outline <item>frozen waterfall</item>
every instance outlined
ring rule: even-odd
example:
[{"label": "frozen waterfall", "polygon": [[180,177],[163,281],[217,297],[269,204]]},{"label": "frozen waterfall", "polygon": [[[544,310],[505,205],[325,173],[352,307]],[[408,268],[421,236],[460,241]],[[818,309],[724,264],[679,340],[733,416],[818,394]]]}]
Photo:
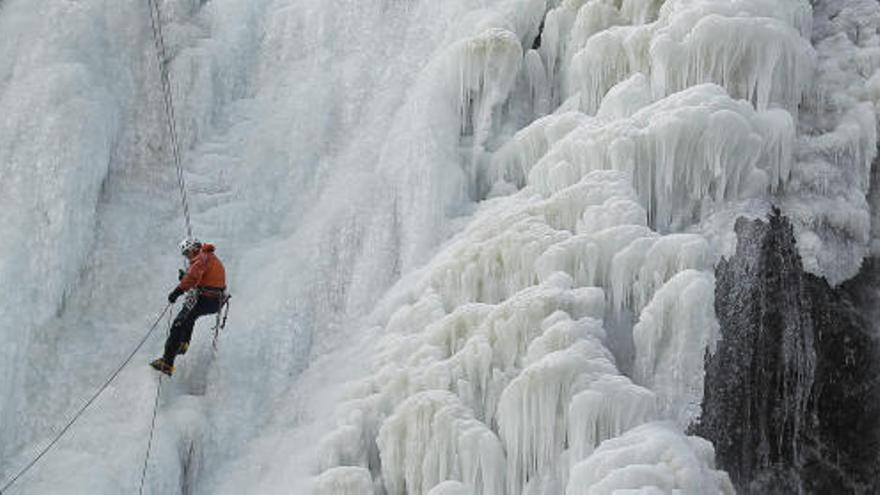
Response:
[{"label": "frozen waterfall", "polygon": [[[144,493],[167,494],[463,495],[720,494],[748,491],[749,472],[730,436],[706,426],[740,421],[723,399],[750,401],[723,387],[718,371],[750,353],[739,346],[745,307],[723,299],[749,290],[730,282],[739,278],[763,288],[737,250],[737,222],[766,218],[775,208],[790,221],[791,246],[784,257],[830,291],[849,279],[872,280],[880,250],[880,166],[876,163],[880,70],[880,3],[866,0],[159,0],[195,234],[215,244],[227,267],[233,300],[229,323],[214,351],[207,323],[201,322],[173,378],[163,383]],[[174,248],[183,232],[147,3],[142,0],[0,0],[0,442],[0,484],[26,465],[132,348],[163,306],[180,262]],[[162,347],[160,331],[52,451],[8,491],[13,493],[133,493],[139,485],[158,377],[146,364]],[[839,311],[861,292],[845,288],[822,299]],[[781,361],[799,363],[817,356],[795,355]]]}]

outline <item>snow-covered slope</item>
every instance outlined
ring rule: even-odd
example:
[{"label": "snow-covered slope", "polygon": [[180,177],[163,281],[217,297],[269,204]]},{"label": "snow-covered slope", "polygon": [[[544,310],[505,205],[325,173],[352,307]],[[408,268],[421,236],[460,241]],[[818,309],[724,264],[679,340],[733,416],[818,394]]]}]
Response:
[{"label": "snow-covered slope", "polygon": [[[855,274],[879,235],[880,202],[868,195],[876,144],[876,106],[880,97],[880,7],[875,1],[737,0],[451,0],[437,1],[169,0],[161,2],[196,234],[217,244],[229,271],[234,300],[228,328],[214,353],[205,323],[197,330],[195,345],[163,388],[146,489],[151,493],[570,494],[639,490],[643,493],[732,493],[728,475],[715,467],[712,444],[684,432],[698,414],[703,388],[703,358],[719,338],[714,309],[714,263],[735,248],[735,218],[763,216],[774,203],[792,218],[805,268],[837,284]],[[178,264],[173,247],[183,231],[160,109],[161,95],[146,2],[131,0],[4,0],[0,5],[0,295],[0,477],[17,471],[131,348],[161,309]],[[12,489],[25,493],[134,491],[138,485],[157,378],[144,364],[162,345],[159,334],[52,452]]]}]

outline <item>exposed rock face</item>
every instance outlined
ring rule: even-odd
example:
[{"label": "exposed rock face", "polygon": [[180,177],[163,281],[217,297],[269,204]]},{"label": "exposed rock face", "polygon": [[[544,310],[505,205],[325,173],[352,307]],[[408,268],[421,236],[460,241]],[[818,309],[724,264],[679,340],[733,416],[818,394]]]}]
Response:
[{"label": "exposed rock face", "polygon": [[714,442],[720,466],[728,471],[740,493],[876,493],[880,488],[877,477],[880,460],[880,363],[877,317],[880,301],[878,265],[868,260],[858,277],[834,289],[824,280],[804,272],[789,221],[776,211],[768,221],[739,219],[736,226],[738,244],[735,256],[718,264],[715,307],[723,335],[715,354],[707,357],[703,415],[693,430]]}]

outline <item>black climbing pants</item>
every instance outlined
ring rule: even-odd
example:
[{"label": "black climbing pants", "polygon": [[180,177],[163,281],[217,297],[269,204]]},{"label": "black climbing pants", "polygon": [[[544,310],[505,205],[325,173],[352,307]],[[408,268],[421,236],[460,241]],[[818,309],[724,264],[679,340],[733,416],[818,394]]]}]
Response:
[{"label": "black climbing pants", "polygon": [[180,349],[182,343],[189,343],[191,338],[195,322],[199,317],[218,313],[222,305],[222,299],[219,297],[211,297],[202,295],[197,298],[194,304],[187,301],[175,319],[166,342],[163,359],[169,364],[173,364],[174,360]]}]

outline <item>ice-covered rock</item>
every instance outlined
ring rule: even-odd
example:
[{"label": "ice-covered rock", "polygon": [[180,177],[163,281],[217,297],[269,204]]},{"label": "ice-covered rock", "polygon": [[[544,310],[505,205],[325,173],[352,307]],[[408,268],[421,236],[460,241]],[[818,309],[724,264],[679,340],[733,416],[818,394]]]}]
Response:
[{"label": "ice-covered rock", "polygon": [[456,481],[448,480],[437,485],[429,491],[427,495],[470,495],[471,493],[466,486]]},{"label": "ice-covered rock", "polygon": [[313,492],[314,495],[373,495],[373,490],[372,479],[368,470],[357,467],[338,467],[328,470],[323,473],[317,478]]},{"label": "ice-covered rock", "polygon": [[[781,204],[784,213],[791,218],[796,231],[798,248],[806,269],[811,273],[826,277],[835,285],[858,273],[863,258],[869,254],[872,236],[877,238],[876,220],[880,211],[880,202],[869,196],[872,166],[876,175],[880,169],[875,165],[879,94],[874,90],[880,63],[878,48],[880,41],[880,7],[876,3],[858,0],[850,2],[818,1],[814,5],[816,24],[813,39],[818,56],[818,64],[813,83],[804,99],[799,124],[801,128],[791,182]],[[873,190],[877,190],[875,174]]]},{"label": "ice-covered rock", "polygon": [[686,436],[670,425],[662,423],[651,423],[630,430],[621,436],[603,442],[595,452],[574,467],[566,489],[566,495],[595,495],[619,493],[695,493],[732,495],[735,491],[726,473],[715,469],[713,448],[709,442],[698,437]]},{"label": "ice-covered rock", "polygon": [[737,223],[738,246],[734,255],[721,261],[717,267],[716,307],[722,328],[717,352],[707,360],[702,414],[694,431],[715,442],[719,465],[727,470],[740,493],[764,493],[796,489],[809,493],[838,492],[870,492],[878,490],[877,471],[880,461],[874,454],[880,444],[880,416],[875,398],[880,391],[880,365],[875,358],[879,347],[870,322],[878,307],[876,260],[868,262],[858,277],[837,288],[803,270],[791,223],[776,210],[767,221],[743,219]]}]

